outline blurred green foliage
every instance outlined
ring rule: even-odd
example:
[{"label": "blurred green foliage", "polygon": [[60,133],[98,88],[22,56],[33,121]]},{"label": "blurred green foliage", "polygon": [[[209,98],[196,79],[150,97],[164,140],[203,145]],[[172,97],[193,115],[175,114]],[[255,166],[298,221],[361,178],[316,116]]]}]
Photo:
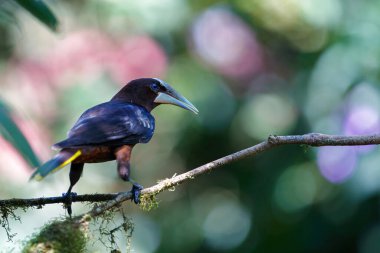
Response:
[{"label": "blurred green foliage", "polygon": [[40,162],[38,158],[32,149],[29,143],[15,123],[12,118],[9,110],[1,100],[0,103],[0,134],[16,148],[27,162],[30,166],[34,168],[39,166]]},{"label": "blurred green foliage", "polygon": [[54,31],[56,31],[58,27],[58,20],[48,6],[41,0],[14,0],[22,7],[36,18],[43,23],[48,27]]}]

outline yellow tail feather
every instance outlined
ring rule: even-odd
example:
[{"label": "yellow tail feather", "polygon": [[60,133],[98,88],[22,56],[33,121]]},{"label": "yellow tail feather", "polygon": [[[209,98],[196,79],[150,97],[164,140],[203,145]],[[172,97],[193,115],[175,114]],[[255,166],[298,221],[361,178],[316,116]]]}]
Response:
[{"label": "yellow tail feather", "polygon": [[55,172],[64,167],[75,160],[78,157],[83,153],[79,150],[72,155],[61,163],[55,164],[59,161],[56,157],[41,166],[34,172],[30,179],[34,179],[38,181],[41,181],[44,177],[53,172]]},{"label": "yellow tail feather", "polygon": [[59,170],[67,165],[73,161],[83,153],[79,150],[75,153],[75,154],[68,159],[56,168],[51,171],[54,172],[55,172]]}]

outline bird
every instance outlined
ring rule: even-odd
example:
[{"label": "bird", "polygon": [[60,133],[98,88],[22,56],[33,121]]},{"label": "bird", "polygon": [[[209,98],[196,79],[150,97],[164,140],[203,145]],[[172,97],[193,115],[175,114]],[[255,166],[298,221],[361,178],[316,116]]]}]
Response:
[{"label": "bird", "polygon": [[81,177],[85,163],[99,163],[113,160],[117,160],[117,169],[119,177],[123,180],[132,183],[132,199],[137,205],[139,202],[140,193],[143,187],[139,184],[130,178],[130,162],[132,150],[137,143],[146,143],[150,141],[155,131],[155,119],[151,113],[154,108],[161,104],[169,104],[174,105],[198,114],[198,109],[189,101],[167,83],[157,78],[139,78],[129,82],[108,101],[94,106],[84,112],[69,131],[66,139],[53,145],[52,148],[59,151],[54,157],[35,170],[30,179],[41,180],[51,173],[57,171],[71,163],[69,173],[70,185],[66,193],[62,194],[67,200],[66,206],[70,217],[72,212],[71,205],[71,197],[77,194],[72,192],[73,187]]}]

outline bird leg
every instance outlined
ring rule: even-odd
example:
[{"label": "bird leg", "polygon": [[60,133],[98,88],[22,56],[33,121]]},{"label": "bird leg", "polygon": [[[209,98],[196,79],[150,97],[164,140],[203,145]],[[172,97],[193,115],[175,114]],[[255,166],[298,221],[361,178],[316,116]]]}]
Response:
[{"label": "bird leg", "polygon": [[135,203],[136,204],[140,203],[140,194],[143,187],[130,178],[130,163],[131,153],[133,146],[128,145],[124,145],[116,150],[115,154],[116,156],[118,172],[121,179],[131,182],[133,186],[131,190],[133,198],[132,198]]},{"label": "bird leg", "polygon": [[135,204],[139,204],[140,202],[140,197],[141,191],[143,188],[144,187],[133,180],[131,179],[128,180],[132,183],[132,187],[131,191],[133,198],[133,200]]},{"label": "bird leg", "polygon": [[71,217],[72,211],[72,206],[71,208],[72,201],[72,197],[78,195],[74,192],[71,192],[72,189],[75,184],[77,183],[81,176],[83,171],[84,163],[72,163],[70,169],[70,175],[69,173],[70,181],[70,186],[67,192],[62,194],[63,197],[65,197],[65,203],[64,203],[70,217]]}]

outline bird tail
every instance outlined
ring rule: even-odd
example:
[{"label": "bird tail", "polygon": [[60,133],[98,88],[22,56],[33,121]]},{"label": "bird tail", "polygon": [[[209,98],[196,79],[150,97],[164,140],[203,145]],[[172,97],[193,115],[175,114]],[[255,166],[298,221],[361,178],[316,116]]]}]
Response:
[{"label": "bird tail", "polygon": [[80,150],[74,151],[69,151],[65,150],[60,152],[53,158],[38,168],[36,170],[32,175],[30,178],[30,180],[34,179],[38,181],[42,180],[45,177],[49,174],[53,172],[55,172],[64,167],[73,161],[82,154]]}]

